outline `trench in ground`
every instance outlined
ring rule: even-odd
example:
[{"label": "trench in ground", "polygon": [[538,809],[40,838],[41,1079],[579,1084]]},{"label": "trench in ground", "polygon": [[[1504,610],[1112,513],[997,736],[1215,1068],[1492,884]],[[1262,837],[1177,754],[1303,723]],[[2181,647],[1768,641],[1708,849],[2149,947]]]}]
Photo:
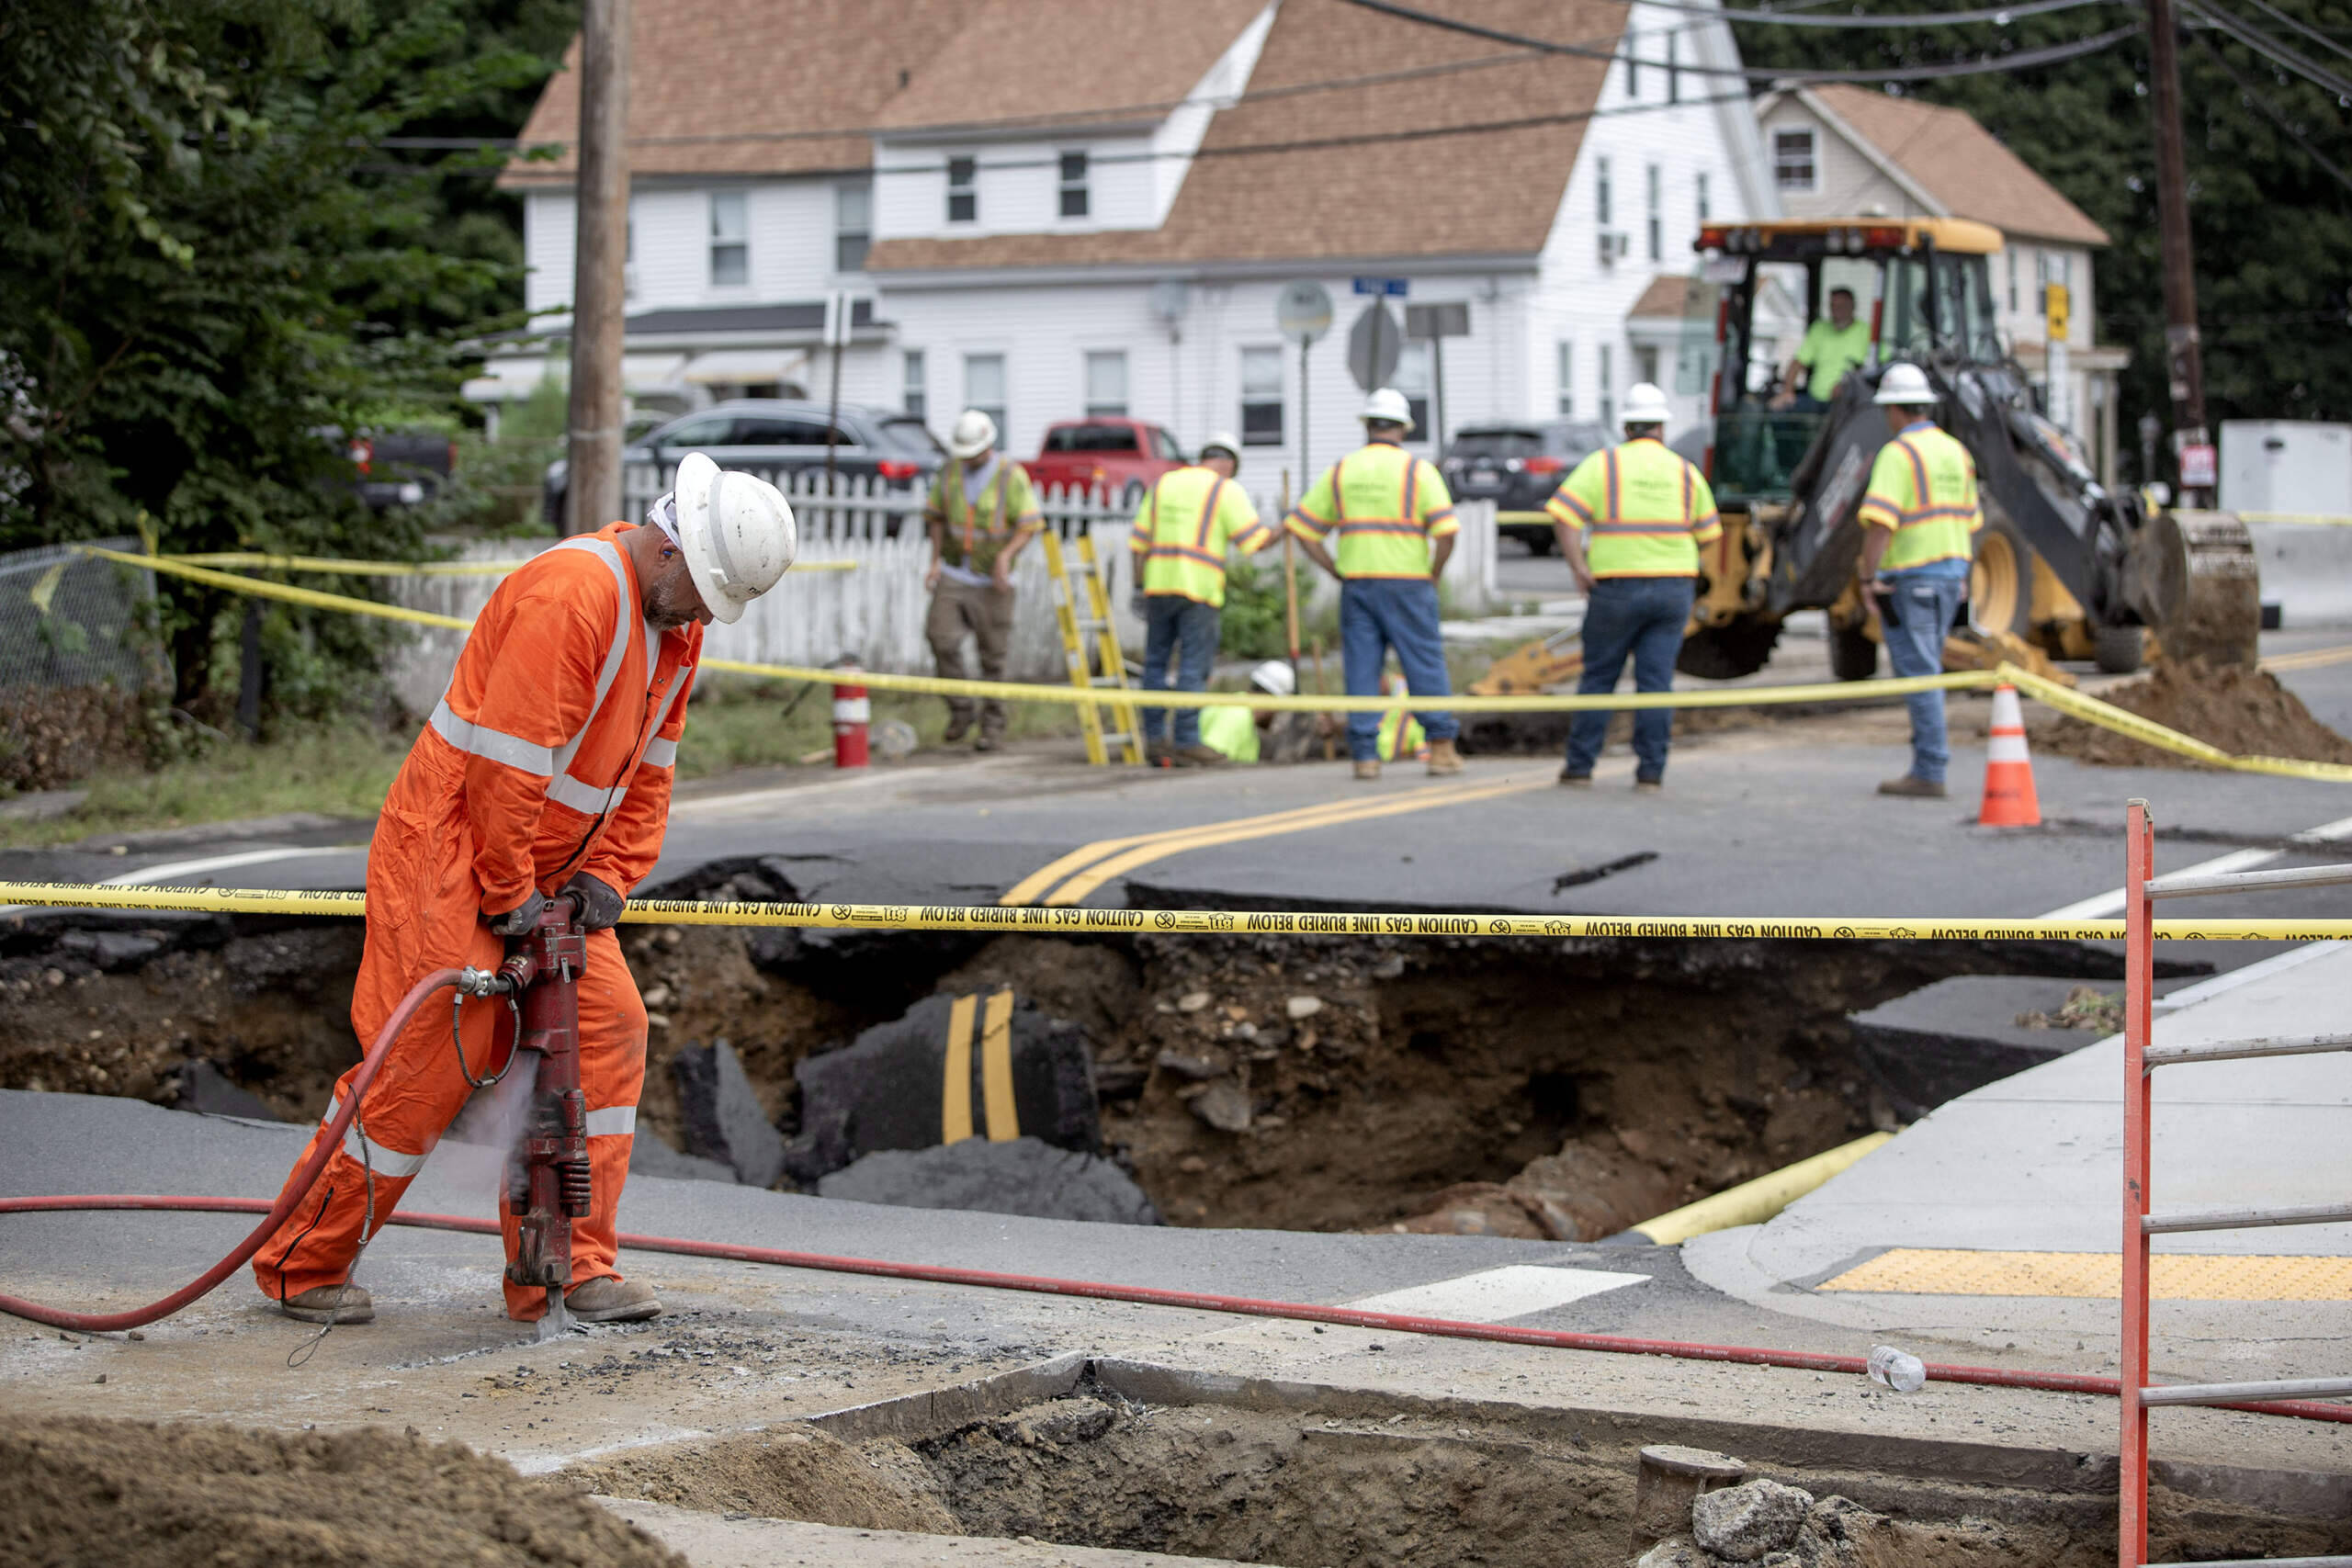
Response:
[{"label": "trench in ground", "polygon": [[[1091,940],[852,931],[826,937],[699,927],[627,929],[624,946],[654,1020],[639,1126],[677,1144],[682,1123],[671,1060],[687,1043],[729,1040],[771,1115],[789,1134],[798,1115],[793,1066],[932,994],[1011,987],[1086,1030],[1094,1061],[1104,1143],[1174,1224],[1340,1231],[1394,1226],[1591,1240],[1892,1122],[1890,1111],[1852,1049],[1846,1016],[1948,976],[1978,971],[2112,976],[2113,956],[2087,948],[1964,944],[1154,936]],[[293,1122],[321,1116],[334,1078],[356,1058],[347,1011],[363,936],[358,922],[269,922],[216,918],[141,928],[133,916],[100,929],[84,922],[18,931],[0,957],[0,987],[13,1026],[0,1044],[0,1087],[128,1096],[171,1103],[185,1063],[201,1057]],[[1251,1110],[1245,1132],[1216,1131],[1192,1112],[1204,1078],[1238,1085]]]}]

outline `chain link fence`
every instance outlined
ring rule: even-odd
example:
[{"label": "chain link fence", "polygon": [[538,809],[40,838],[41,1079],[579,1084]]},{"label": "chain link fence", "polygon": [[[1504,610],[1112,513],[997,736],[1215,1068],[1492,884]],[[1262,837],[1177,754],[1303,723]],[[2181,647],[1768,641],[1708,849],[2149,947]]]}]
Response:
[{"label": "chain link fence", "polygon": [[[168,685],[167,669],[153,630],[154,574],[91,557],[69,546],[56,546],[0,555],[0,794],[55,787],[80,778],[97,763],[143,754],[147,739],[142,705],[151,688]],[[141,548],[136,538],[111,538],[91,542],[128,553]]]}]

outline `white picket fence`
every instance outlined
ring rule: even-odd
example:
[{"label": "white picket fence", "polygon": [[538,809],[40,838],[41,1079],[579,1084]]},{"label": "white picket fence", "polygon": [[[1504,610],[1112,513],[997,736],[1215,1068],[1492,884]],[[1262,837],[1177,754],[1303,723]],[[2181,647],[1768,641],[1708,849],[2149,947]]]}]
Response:
[{"label": "white picket fence", "polygon": [[[922,581],[930,558],[920,489],[892,490],[880,480],[840,479],[830,495],[820,474],[776,476],[794,506],[803,561],[853,560],[854,570],[798,572],[757,602],[732,626],[712,626],[706,635],[706,657],[810,668],[850,657],[868,671],[932,674],[935,666],[922,631],[931,597]],[[1106,577],[1121,646],[1139,653],[1143,632],[1125,609],[1131,585],[1126,548],[1132,511],[1112,495],[1084,491],[1051,491],[1038,498],[1046,525],[1067,542],[1090,535]],[[1067,675],[1041,549],[1030,548],[1014,564],[1017,605],[1009,674],[1013,680],[1061,682]],[[1449,568],[1450,597],[1464,613],[1483,613],[1494,595],[1494,509],[1485,503],[1464,503],[1454,563]],[[395,659],[390,673],[397,693],[413,712],[431,711],[452,671],[464,634],[426,628]],[[405,580],[398,594],[402,604],[470,620],[487,601],[497,579],[434,577]],[[625,470],[624,495],[628,515],[641,517],[673,476],[647,465]],[[469,559],[516,558],[548,547],[553,540],[475,542],[462,553]],[[1336,587],[1302,559],[1301,595],[1310,608],[1333,597]],[[1272,496],[1256,498],[1261,513],[1272,513]]]}]

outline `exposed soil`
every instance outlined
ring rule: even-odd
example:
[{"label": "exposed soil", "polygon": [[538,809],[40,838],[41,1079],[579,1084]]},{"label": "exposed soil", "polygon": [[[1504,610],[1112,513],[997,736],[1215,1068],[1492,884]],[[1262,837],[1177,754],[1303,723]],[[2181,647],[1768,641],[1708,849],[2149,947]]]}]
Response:
[{"label": "exposed soil", "polygon": [[[2102,692],[2101,700],[2232,753],[2333,762],[2352,762],[2352,741],[2312,716],[2301,700],[2269,673],[2245,665],[2215,665],[2195,660],[2167,660],[2143,678]],[[2211,766],[2071,716],[2039,718],[2029,728],[2032,746],[2095,765],[2153,766],[2209,770]]]},{"label": "exposed soil", "polygon": [[823,1433],[797,1424],[736,1438],[638,1452],[564,1472],[565,1479],[597,1494],[665,1503],[707,1511],[744,1513],[865,1529],[891,1529],[939,1534],[959,1533],[959,1525],[931,1488],[929,1475],[909,1450],[887,1438],[853,1448]]},{"label": "exposed soil", "polygon": [[339,1568],[407,1568],[411,1565],[575,1565],[579,1568],[684,1568],[685,1560],[597,1506],[576,1485],[525,1480],[504,1462],[460,1446],[372,1427],[343,1432],[271,1432],[80,1418],[17,1418],[0,1433],[0,1472],[10,1476],[10,1505],[0,1512],[0,1560],[27,1568],[283,1568],[299,1563],[334,1563]]}]

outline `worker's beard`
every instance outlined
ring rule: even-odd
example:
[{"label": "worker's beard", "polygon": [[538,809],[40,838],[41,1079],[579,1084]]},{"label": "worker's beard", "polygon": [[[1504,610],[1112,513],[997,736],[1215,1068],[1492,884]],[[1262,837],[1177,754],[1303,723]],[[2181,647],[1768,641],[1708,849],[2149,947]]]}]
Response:
[{"label": "worker's beard", "polygon": [[657,579],[649,586],[645,597],[646,620],[658,630],[666,631],[680,627],[694,620],[703,609],[702,602],[684,564],[680,562],[672,571]]}]

